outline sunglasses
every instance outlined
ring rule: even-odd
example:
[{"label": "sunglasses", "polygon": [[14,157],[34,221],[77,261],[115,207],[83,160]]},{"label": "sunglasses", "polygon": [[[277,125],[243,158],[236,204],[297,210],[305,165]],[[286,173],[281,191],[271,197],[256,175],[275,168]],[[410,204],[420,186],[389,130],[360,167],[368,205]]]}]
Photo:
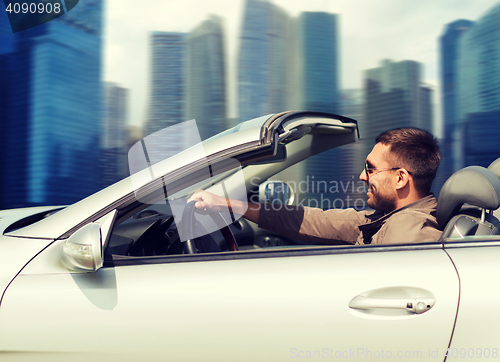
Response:
[{"label": "sunglasses", "polygon": [[[401,169],[401,167],[387,168],[378,168],[370,167],[369,168],[368,163],[365,159],[365,172],[367,176],[372,175],[377,171],[381,172],[384,171],[391,171]],[[407,170],[408,174],[412,175],[411,174],[411,172]]]}]

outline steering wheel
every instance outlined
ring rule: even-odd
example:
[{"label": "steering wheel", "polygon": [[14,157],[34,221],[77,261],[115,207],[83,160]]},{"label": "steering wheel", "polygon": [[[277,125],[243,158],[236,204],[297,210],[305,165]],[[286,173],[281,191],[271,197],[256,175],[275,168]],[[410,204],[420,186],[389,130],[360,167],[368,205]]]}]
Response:
[{"label": "steering wheel", "polygon": [[[194,240],[194,227],[196,219],[195,218],[195,206],[196,201],[191,201],[186,206],[183,212],[181,224],[183,235],[187,236],[187,239],[184,243],[184,254],[194,254],[198,252]],[[221,232],[228,246],[230,251],[239,251],[236,240],[232,231],[229,227],[228,222],[224,218],[221,213],[210,213],[209,215],[217,225]]]}]

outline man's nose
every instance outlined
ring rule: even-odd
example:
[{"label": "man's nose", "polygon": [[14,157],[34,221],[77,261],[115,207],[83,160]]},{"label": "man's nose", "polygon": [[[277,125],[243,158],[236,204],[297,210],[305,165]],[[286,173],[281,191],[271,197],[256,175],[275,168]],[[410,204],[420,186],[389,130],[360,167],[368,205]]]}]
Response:
[{"label": "man's nose", "polygon": [[365,169],[363,169],[359,176],[359,178],[362,182],[363,181],[367,182],[368,180],[368,178],[366,174]]}]

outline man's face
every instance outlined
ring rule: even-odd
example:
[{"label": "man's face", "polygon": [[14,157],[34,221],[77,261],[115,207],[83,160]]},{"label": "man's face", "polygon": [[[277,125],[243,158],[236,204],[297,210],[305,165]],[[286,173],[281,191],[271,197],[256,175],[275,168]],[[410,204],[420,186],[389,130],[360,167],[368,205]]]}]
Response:
[{"label": "man's face", "polygon": [[368,198],[367,202],[368,206],[376,210],[382,211],[387,213],[396,209],[397,195],[395,185],[395,177],[393,168],[394,166],[388,162],[388,158],[389,146],[377,143],[367,157],[366,162],[368,170],[363,170],[359,178],[367,184],[368,191],[367,194]]}]

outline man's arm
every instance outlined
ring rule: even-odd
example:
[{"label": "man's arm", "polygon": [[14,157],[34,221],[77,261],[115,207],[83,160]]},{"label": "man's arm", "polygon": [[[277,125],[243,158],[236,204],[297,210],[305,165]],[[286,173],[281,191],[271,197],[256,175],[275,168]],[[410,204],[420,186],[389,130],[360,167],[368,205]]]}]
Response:
[{"label": "man's arm", "polygon": [[188,201],[196,201],[195,207],[197,212],[202,214],[225,211],[229,208],[232,212],[243,216],[250,221],[257,223],[261,227],[298,240],[315,242],[327,244],[354,244],[360,233],[358,226],[366,222],[364,217],[353,209],[324,211],[319,209],[297,206],[288,206],[277,209],[271,207],[267,209],[258,203],[246,203],[238,200],[228,199],[205,191],[195,192]]},{"label": "man's arm", "polygon": [[233,213],[241,215],[250,221],[258,223],[260,215],[260,204],[254,203],[247,203],[239,200],[229,199],[204,191],[199,191],[192,195],[188,201],[196,201],[195,207],[198,212],[204,214],[212,212],[220,212],[228,209]]}]

